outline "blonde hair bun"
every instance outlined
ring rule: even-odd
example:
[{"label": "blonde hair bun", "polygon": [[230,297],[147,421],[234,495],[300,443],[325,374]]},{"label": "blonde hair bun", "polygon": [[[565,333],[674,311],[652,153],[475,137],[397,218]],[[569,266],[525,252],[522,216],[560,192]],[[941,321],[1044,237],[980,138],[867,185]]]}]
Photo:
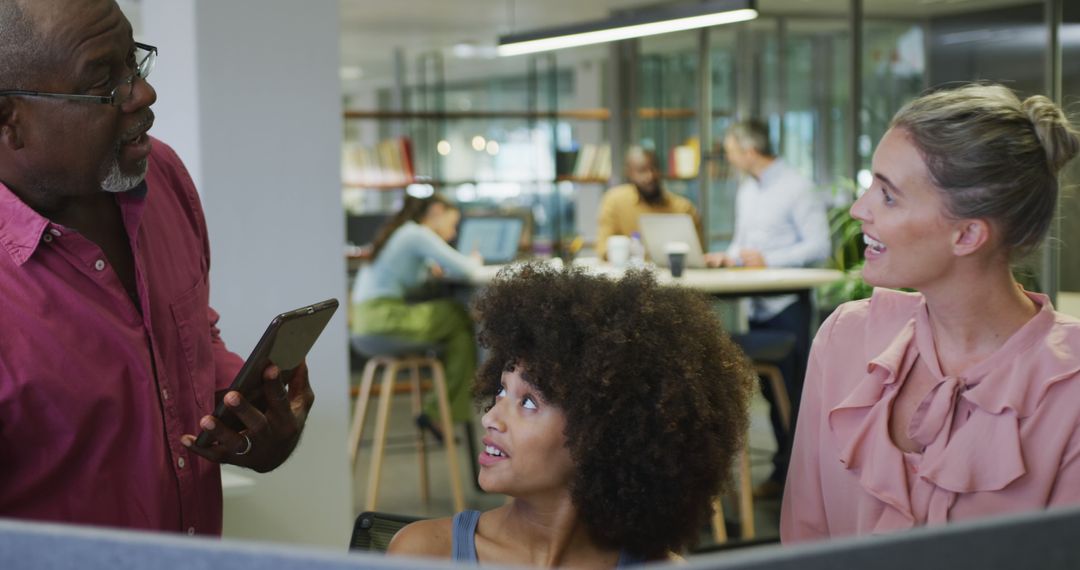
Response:
[{"label": "blonde hair bun", "polygon": [[1062,110],[1050,99],[1041,95],[1036,95],[1027,98],[1022,104],[1023,109],[1035,128],[1036,134],[1043,148],[1052,172],[1056,174],[1059,170],[1080,152],[1080,140]]}]

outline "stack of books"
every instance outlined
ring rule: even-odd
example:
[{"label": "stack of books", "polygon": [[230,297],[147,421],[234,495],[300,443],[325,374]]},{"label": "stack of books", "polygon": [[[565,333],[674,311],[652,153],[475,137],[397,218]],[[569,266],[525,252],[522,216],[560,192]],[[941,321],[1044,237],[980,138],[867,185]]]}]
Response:
[{"label": "stack of books", "polygon": [[612,169],[611,144],[584,144],[578,154],[573,173],[573,177],[578,179],[599,180],[606,180],[611,177]]},{"label": "stack of books", "polygon": [[347,143],[343,146],[342,169],[342,178],[345,186],[382,188],[387,187],[403,187],[413,182],[415,174],[412,145],[409,137],[399,137],[379,142],[376,146],[367,146],[356,143]]}]

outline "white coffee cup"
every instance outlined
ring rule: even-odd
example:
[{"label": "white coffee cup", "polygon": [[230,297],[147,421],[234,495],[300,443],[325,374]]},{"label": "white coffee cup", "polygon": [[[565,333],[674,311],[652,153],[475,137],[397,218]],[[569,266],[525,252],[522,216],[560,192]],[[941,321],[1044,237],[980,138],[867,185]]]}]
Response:
[{"label": "white coffee cup", "polygon": [[624,268],[627,264],[629,258],[630,240],[629,236],[619,235],[612,235],[607,238],[607,259],[612,266],[618,268]]}]

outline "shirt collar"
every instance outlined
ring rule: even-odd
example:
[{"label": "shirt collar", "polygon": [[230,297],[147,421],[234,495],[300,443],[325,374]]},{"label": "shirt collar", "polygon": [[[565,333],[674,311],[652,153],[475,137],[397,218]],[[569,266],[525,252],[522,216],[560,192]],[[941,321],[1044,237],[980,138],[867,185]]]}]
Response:
[{"label": "shirt collar", "polygon": [[[4,184],[0,182],[0,248],[8,254],[17,266],[22,266],[34,253],[43,241],[43,234],[50,229],[66,230],[40,214],[27,205]],[[117,194],[117,199],[129,231],[137,229],[147,194],[147,185],[145,180],[130,191]]]},{"label": "shirt collar", "polygon": [[0,182],[0,246],[11,258],[17,266],[23,265],[33,254],[41,242],[43,234],[50,225],[50,221],[29,207],[4,184]]},{"label": "shirt collar", "polygon": [[757,180],[759,187],[765,188],[771,186],[781,175],[783,168],[782,163],[782,159],[776,157],[762,172],[760,176]]}]

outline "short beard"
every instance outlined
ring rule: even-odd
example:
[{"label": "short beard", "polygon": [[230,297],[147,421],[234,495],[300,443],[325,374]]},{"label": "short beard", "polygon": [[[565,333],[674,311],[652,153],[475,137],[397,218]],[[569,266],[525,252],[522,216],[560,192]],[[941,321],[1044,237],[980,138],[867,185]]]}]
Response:
[{"label": "short beard", "polygon": [[110,193],[119,193],[131,190],[140,184],[145,178],[148,166],[148,158],[141,159],[136,165],[137,172],[132,174],[124,173],[121,169],[119,162],[120,153],[125,141],[131,140],[141,132],[147,131],[154,122],[154,113],[148,109],[145,118],[120,136],[114,147],[111,161],[104,170],[101,182],[101,190]]},{"label": "short beard", "polygon": [[658,184],[655,184],[652,194],[643,191],[641,187],[637,187],[639,198],[647,204],[655,206],[663,204],[665,202],[665,198],[662,187]]},{"label": "short beard", "polygon": [[113,155],[113,159],[101,183],[101,189],[106,192],[113,193],[121,193],[131,190],[140,184],[144,179],[146,175],[148,164],[148,159],[142,159],[137,164],[138,173],[127,174],[122,171],[119,164],[119,148],[117,148],[117,152]]}]

